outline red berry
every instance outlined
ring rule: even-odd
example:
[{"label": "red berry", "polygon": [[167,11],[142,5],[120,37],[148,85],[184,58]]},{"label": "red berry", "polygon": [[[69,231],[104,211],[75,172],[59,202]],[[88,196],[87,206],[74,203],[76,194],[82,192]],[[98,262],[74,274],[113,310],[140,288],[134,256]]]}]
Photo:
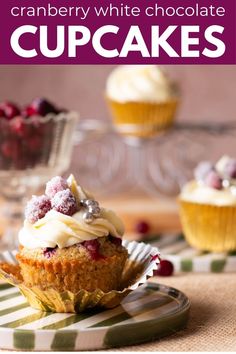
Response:
[{"label": "red berry", "polygon": [[11,126],[10,124],[11,130],[11,131],[20,137],[26,137],[28,135],[29,129],[28,125],[25,122],[24,118],[20,116],[17,116],[19,117],[15,117],[11,122]]},{"label": "red berry", "polygon": [[172,275],[174,271],[174,267],[172,263],[170,261],[166,260],[161,260],[158,266],[158,269],[155,271],[154,275],[163,276],[170,276]]},{"label": "red berry", "polygon": [[65,189],[67,190],[60,191],[54,195],[54,196],[51,200],[52,208],[57,211],[65,215],[71,216],[76,213],[78,209],[76,200],[69,189]]},{"label": "red berry", "polygon": [[12,119],[20,114],[20,110],[19,109],[14,103],[10,102],[2,102],[0,105],[0,107],[4,112],[5,117],[10,120],[11,119]]},{"label": "red berry", "polygon": [[50,113],[53,113],[57,114],[58,112],[58,111],[52,103],[45,99],[41,98],[37,98],[33,100],[33,102],[26,109],[28,116],[36,115],[45,116]]},{"label": "red berry", "polygon": [[45,216],[47,212],[51,209],[51,204],[50,200],[47,196],[43,195],[41,196],[33,196],[32,198],[27,204],[25,211],[25,216],[27,220],[31,223],[34,223]]},{"label": "red berry", "polygon": [[150,231],[150,227],[148,223],[144,221],[141,221],[137,223],[135,228],[137,233],[142,234],[146,234]]},{"label": "red berry", "polygon": [[208,187],[213,188],[219,190],[221,190],[223,187],[223,182],[221,178],[217,173],[218,172],[214,171],[215,170],[209,172],[205,179],[205,183]]},{"label": "red berry", "polygon": [[19,156],[20,152],[20,148],[19,143],[15,140],[6,140],[1,146],[1,151],[4,156],[8,158],[17,159]]},{"label": "red berry", "polygon": [[62,191],[68,189],[68,185],[67,180],[60,176],[57,176],[53,178],[48,182],[47,181],[45,193],[50,198],[54,197],[54,195],[60,191]]},{"label": "red berry", "polygon": [[54,254],[55,256],[56,250],[57,252],[57,247],[53,248],[48,248],[50,247],[43,249],[43,255],[46,257],[44,258],[50,259]]},{"label": "red berry", "polygon": [[37,113],[33,107],[29,106],[28,106],[24,108],[21,113],[22,113],[22,116],[27,117],[25,118],[30,117],[36,115]]},{"label": "red berry", "polygon": [[85,241],[82,244],[88,251],[89,252],[91,257],[93,260],[97,260],[102,258],[104,257],[99,254],[100,244],[98,240],[96,239],[93,240]]}]

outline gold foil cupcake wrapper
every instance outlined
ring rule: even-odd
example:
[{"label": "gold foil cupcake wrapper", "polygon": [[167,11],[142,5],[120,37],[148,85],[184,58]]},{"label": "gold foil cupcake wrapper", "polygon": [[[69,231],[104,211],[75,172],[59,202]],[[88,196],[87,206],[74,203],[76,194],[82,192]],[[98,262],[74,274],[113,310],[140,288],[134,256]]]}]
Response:
[{"label": "gold foil cupcake wrapper", "polygon": [[236,250],[236,206],[219,206],[207,204],[202,204],[180,200],[180,213],[184,234],[189,244],[194,247],[201,250],[217,252],[227,252]]},{"label": "gold foil cupcake wrapper", "polygon": [[128,249],[129,256],[124,268],[122,276],[122,290],[115,290],[105,293],[99,288],[92,292],[81,290],[77,293],[73,293],[69,291],[59,292],[54,289],[43,290],[36,286],[30,288],[24,285],[21,278],[16,258],[17,251],[9,252],[5,252],[1,255],[0,262],[0,277],[12,285],[16,286],[26,298],[32,307],[47,312],[59,312],[78,313],[87,309],[98,308],[112,308],[120,304],[124,297],[144,283],[151,277],[158,266],[159,262],[159,252],[157,248],[150,245],[134,241],[130,242],[124,240],[122,245]]},{"label": "gold foil cupcake wrapper", "polygon": [[111,111],[113,118],[114,124],[116,128],[121,134],[133,136],[138,137],[150,137],[162,132],[166,130],[172,126],[174,121],[175,115],[179,101],[177,98],[161,103],[130,102],[124,103],[117,102],[107,98],[107,101]]}]

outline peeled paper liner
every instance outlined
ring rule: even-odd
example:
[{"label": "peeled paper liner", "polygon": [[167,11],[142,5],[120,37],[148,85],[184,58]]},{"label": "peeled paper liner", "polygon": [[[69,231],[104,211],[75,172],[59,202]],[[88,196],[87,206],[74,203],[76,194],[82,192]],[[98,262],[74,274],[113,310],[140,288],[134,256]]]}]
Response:
[{"label": "peeled paper liner", "polygon": [[115,290],[105,293],[99,288],[92,292],[81,290],[77,293],[73,293],[69,291],[59,292],[53,288],[44,290],[36,286],[29,288],[24,285],[20,272],[20,268],[16,259],[17,251],[6,251],[0,255],[0,278],[14,286],[18,287],[21,293],[25,296],[32,307],[46,312],[73,313],[78,313],[95,307],[108,308],[112,308],[120,304],[123,298],[127,296],[131,292],[147,281],[153,275],[159,264],[159,250],[151,245],[134,241],[130,242],[125,239],[122,244],[128,251],[129,255],[122,274],[122,290]]}]

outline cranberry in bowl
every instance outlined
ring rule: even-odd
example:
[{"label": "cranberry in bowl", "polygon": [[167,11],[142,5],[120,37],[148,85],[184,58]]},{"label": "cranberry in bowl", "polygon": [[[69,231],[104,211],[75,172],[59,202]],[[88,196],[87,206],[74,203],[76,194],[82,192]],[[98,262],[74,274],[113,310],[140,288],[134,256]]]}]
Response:
[{"label": "cranberry in bowl", "polygon": [[[72,136],[75,129],[78,117],[78,113],[60,108],[48,100],[43,98],[35,98],[31,103],[21,106],[11,101],[0,102],[0,181],[2,188],[0,188],[0,193],[5,199],[3,214],[8,219],[10,225],[14,225],[21,215],[23,199],[29,194],[41,187],[49,178],[56,174],[61,174],[66,171],[69,166],[70,162],[73,145],[73,141]],[[9,248],[14,247],[15,239],[12,227],[10,228],[1,242]]]}]

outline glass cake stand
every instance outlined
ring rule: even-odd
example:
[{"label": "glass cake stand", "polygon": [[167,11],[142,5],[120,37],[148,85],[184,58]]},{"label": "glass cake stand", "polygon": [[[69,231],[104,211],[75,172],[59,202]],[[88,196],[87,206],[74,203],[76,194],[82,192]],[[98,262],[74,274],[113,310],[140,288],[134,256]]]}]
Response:
[{"label": "glass cake stand", "polygon": [[[16,233],[22,220],[22,213],[25,201],[29,197],[45,184],[53,176],[73,172],[79,183],[99,197],[113,196],[126,193],[131,194],[145,194],[153,196],[176,196],[179,192],[182,185],[191,178],[193,169],[199,160],[216,159],[225,154],[234,156],[236,128],[236,122],[230,122],[222,124],[207,123],[203,124],[175,124],[171,129],[155,138],[130,140],[118,134],[110,122],[87,119],[77,121],[78,113],[72,112],[68,114],[61,114],[60,119],[49,117],[41,123],[46,127],[39,149],[35,154],[27,153],[26,159],[22,156],[15,160],[15,165],[6,161],[0,156],[0,192],[5,201],[2,208],[2,213],[7,225],[6,230],[1,240],[0,247],[10,249],[16,246]],[[1,144],[7,136],[3,136],[0,140]],[[6,131],[1,128],[0,132]]]},{"label": "glass cake stand", "polygon": [[192,176],[193,169],[200,160],[215,160],[225,154],[235,155],[236,122],[191,124],[187,123],[178,123],[166,132],[154,138],[133,140],[118,134],[111,123],[92,120],[84,120],[77,128],[75,135],[75,145],[71,168],[80,182],[97,195],[110,196],[122,193],[142,193],[154,196],[176,196],[182,187]]}]

